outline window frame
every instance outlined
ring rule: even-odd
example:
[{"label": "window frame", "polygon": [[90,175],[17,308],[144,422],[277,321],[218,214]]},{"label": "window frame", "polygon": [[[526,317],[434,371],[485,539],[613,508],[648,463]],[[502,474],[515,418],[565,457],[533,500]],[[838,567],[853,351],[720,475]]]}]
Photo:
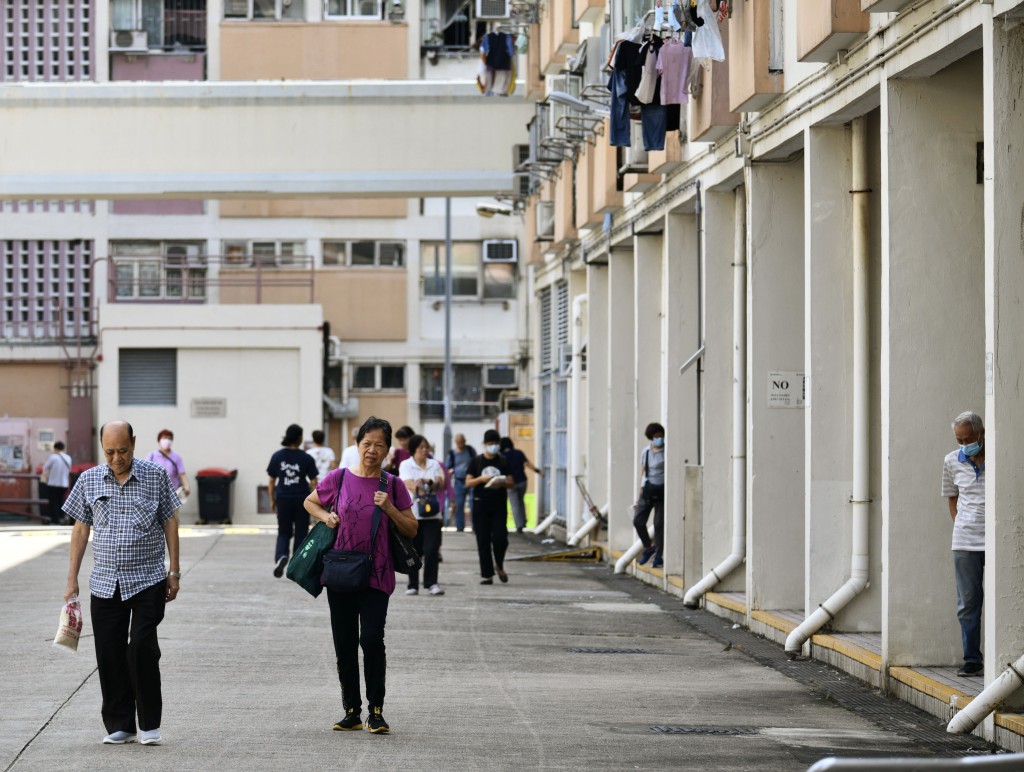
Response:
[{"label": "window frame", "polygon": [[[284,0],[274,0],[275,6],[275,14],[273,18],[267,17],[254,17],[254,10],[255,0],[246,0],[247,11],[245,15],[228,15],[228,4],[224,3],[223,20],[228,21],[271,22],[306,22],[305,0],[294,0],[286,6]],[[299,17],[284,17],[282,8],[297,4],[299,11]]]},{"label": "window frame", "polygon": [[[474,245],[479,248],[475,274],[476,290],[475,294],[459,293],[454,289],[457,282],[453,282],[452,300],[457,301],[475,301],[493,303],[515,301],[518,297],[518,262],[484,262],[484,240],[461,240],[452,242],[453,254],[457,245]],[[445,292],[431,293],[427,291],[430,281],[439,280],[443,282],[445,274],[440,270],[444,259],[445,242],[425,240],[420,242],[420,289],[422,298],[444,298]],[[487,274],[498,266],[510,266],[512,295],[487,295]],[[426,268],[433,264],[437,270],[431,277],[426,272]],[[433,253],[430,260],[427,259],[428,251]],[[491,286],[507,286],[501,284]]]},{"label": "window frame", "polygon": [[[207,286],[209,265],[204,243],[172,240],[116,240],[110,242],[110,258],[113,274],[114,302],[206,302],[208,298]],[[121,247],[131,247],[133,244],[140,251],[136,254],[116,254]],[[128,281],[130,292],[124,292],[121,284]],[[171,253],[171,249],[185,249],[185,254]],[[131,276],[121,272],[126,268],[130,268]],[[195,254],[188,254],[188,248],[195,248]],[[152,250],[152,254],[144,253],[145,248]]]},{"label": "window frame", "polygon": [[373,15],[368,15],[356,13],[352,13],[352,7],[358,7],[360,0],[340,0],[345,6],[347,13],[339,14],[332,14],[330,11],[331,0],[323,0],[323,18],[326,20],[355,20],[376,21],[383,20],[384,16],[384,4],[383,0],[373,0],[376,5],[376,13]]},{"label": "window frame", "polygon": [[[321,266],[328,268],[371,268],[394,269],[405,269],[407,262],[408,244],[404,241],[392,239],[322,239],[321,244]],[[372,243],[374,247],[374,253],[373,262],[356,264],[352,263],[353,245],[358,243]],[[386,245],[397,246],[401,251],[399,264],[381,264],[381,248]],[[338,257],[343,259],[339,262],[327,263],[324,258],[326,245],[336,245],[344,248],[339,251]]]},{"label": "window frame", "polygon": [[[244,269],[257,267],[261,268],[308,269],[310,257],[306,251],[306,242],[302,239],[260,239],[225,239],[221,240],[222,267],[228,269]],[[273,247],[273,254],[265,253],[257,255],[255,249],[257,245],[269,245]],[[231,251],[240,247],[244,251],[239,255],[232,255]],[[284,254],[284,248],[289,244],[292,250],[291,254]]]},{"label": "window frame", "polygon": [[[355,393],[370,393],[374,392],[393,393],[403,393],[407,390],[406,381],[406,364],[392,363],[351,362],[349,366],[349,391]],[[383,387],[382,368],[391,368],[400,369],[402,374],[402,387]],[[374,372],[374,383],[372,387],[366,387],[356,386],[356,370],[362,368],[372,368]]]}]

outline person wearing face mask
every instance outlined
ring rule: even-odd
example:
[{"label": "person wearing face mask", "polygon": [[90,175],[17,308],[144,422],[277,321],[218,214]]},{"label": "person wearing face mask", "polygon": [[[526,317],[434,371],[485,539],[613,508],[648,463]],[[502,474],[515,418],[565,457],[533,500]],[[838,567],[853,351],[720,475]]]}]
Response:
[{"label": "person wearing face mask", "polygon": [[[634,510],[633,524],[644,547],[643,552],[638,560],[638,564],[643,565],[653,558],[652,567],[659,568],[663,566],[664,528],[664,427],[658,423],[651,423],[646,428],[644,433],[650,444],[642,451],[640,459],[640,492]],[[654,513],[654,540],[652,544],[647,525],[652,509]]]},{"label": "person wearing face mask", "polygon": [[172,449],[174,438],[173,432],[168,429],[162,429],[158,435],[158,449],[150,452],[146,458],[147,461],[157,464],[164,468],[168,475],[170,483],[172,489],[176,489],[177,496],[181,500],[183,506],[185,500],[190,494],[190,488],[183,460],[181,456]]},{"label": "person wearing face mask", "polygon": [[981,620],[984,596],[983,585],[985,558],[985,461],[984,428],[982,419],[976,414],[967,410],[954,419],[952,427],[958,447],[944,457],[942,479],[942,495],[946,498],[953,523],[952,542],[955,581],[958,601],[957,614],[961,628],[964,663],[956,675],[963,677],[981,677],[984,671],[981,647]]},{"label": "person wearing face mask", "polygon": [[480,584],[491,585],[496,572],[502,583],[508,583],[508,577],[503,567],[504,558],[508,545],[507,521],[508,503],[507,492],[514,484],[507,460],[500,452],[500,435],[496,430],[490,429],[484,433],[484,453],[473,458],[467,470],[466,488],[472,491],[472,521],[477,543],[482,579]]}]

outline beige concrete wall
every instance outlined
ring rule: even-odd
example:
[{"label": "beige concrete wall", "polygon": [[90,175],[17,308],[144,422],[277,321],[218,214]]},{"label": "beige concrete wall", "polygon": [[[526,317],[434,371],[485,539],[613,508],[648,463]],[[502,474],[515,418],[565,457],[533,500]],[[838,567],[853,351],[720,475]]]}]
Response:
[{"label": "beige concrete wall", "polygon": [[278,218],[390,218],[405,217],[407,213],[407,200],[403,198],[354,199],[263,199],[225,200],[220,203],[219,215],[224,218],[251,218],[255,217]]},{"label": "beige concrete wall", "polygon": [[67,382],[67,371],[62,363],[39,363],[10,362],[0,364],[0,413],[12,416],[32,417],[37,416],[55,416],[66,417],[68,412],[68,392],[63,387]]},{"label": "beige concrete wall", "polygon": [[770,4],[765,0],[758,2],[740,3],[733,6],[733,13],[729,25],[732,45],[728,53],[730,82],[729,97],[730,110],[737,112],[757,111],[783,91],[783,75],[771,75],[768,70],[771,31]]},{"label": "beige concrete wall", "polygon": [[[406,423],[408,407],[408,396],[404,393],[375,394],[359,392],[352,395],[359,398],[359,417],[349,421],[350,428],[358,427],[367,419],[372,416],[384,418],[392,424],[394,430]],[[346,446],[351,443],[345,442]]]},{"label": "beige concrete wall", "polygon": [[221,25],[221,80],[286,80],[403,79],[407,76],[406,39],[409,33],[407,25],[379,22],[257,23],[224,21]]},{"label": "beige concrete wall", "polygon": [[[618,169],[616,148],[610,146],[605,142],[598,142],[591,151],[594,155],[593,178],[593,196],[595,212],[602,214],[615,211],[621,208],[623,204],[623,192],[616,190],[617,169]],[[605,136],[609,135],[607,123],[605,129]]]},{"label": "beige concrete wall", "polygon": [[846,48],[869,29],[870,21],[869,15],[861,10],[861,0],[833,0],[829,3],[824,3],[819,0],[798,0],[797,29],[797,56],[800,61],[827,61],[834,57],[839,48]]},{"label": "beige concrete wall", "polygon": [[572,163],[564,162],[561,167],[561,176],[554,181],[555,218],[554,239],[556,244],[562,243],[575,238],[577,233],[573,215],[573,180]]}]

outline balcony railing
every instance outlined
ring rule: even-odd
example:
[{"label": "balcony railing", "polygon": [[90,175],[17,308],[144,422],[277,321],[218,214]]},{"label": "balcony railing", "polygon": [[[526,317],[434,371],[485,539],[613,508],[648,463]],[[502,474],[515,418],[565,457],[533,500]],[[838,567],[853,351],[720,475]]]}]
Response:
[{"label": "balcony railing", "polygon": [[315,259],[308,255],[250,255],[232,254],[225,256],[192,255],[188,256],[174,255],[148,256],[120,255],[109,258],[107,300],[111,303],[183,303],[200,304],[218,302],[222,304],[313,302],[315,295]]},{"label": "balcony railing", "polygon": [[5,293],[0,284],[0,344],[8,345],[41,344],[71,345],[96,338],[96,310],[90,304],[90,299],[86,297],[34,294],[14,296]]}]

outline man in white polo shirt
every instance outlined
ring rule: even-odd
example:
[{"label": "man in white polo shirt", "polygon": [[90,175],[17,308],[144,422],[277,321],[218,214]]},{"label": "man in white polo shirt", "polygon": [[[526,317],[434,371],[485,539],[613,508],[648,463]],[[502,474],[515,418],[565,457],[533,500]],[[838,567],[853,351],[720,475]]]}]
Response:
[{"label": "man in white polo shirt", "polygon": [[946,455],[943,465],[942,495],[947,497],[950,515],[953,520],[952,546],[958,602],[957,615],[961,626],[964,663],[956,675],[968,677],[983,675],[983,659],[981,649],[981,620],[983,604],[983,581],[985,558],[985,467],[984,428],[982,420],[977,414],[968,411],[958,415],[951,425],[959,448]]}]

